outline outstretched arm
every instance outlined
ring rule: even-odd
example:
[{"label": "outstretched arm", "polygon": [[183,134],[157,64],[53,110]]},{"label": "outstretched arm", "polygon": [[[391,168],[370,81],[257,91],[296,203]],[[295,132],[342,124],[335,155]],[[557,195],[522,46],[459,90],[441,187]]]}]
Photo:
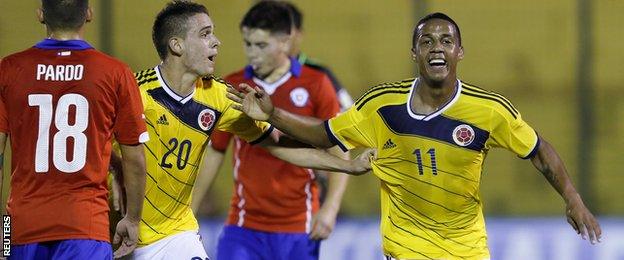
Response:
[{"label": "outstretched arm", "polygon": [[[265,148],[274,156],[280,159],[301,167],[318,170],[343,172],[354,175],[360,175],[368,172],[371,168],[370,162],[376,155],[376,151],[372,149],[367,150],[361,154],[355,159],[351,160],[346,160],[330,154],[322,150],[311,148],[295,148],[282,146],[271,138],[267,138],[258,144]],[[285,136],[281,136],[279,142],[281,143],[283,138],[289,138]]]},{"label": "outstretched arm", "polygon": [[243,112],[253,119],[261,121],[267,121],[277,128],[296,139],[310,144],[319,148],[329,148],[334,146],[327,135],[322,120],[315,118],[293,114],[281,109],[274,107],[268,94],[263,90],[259,88],[255,89],[244,83],[237,89],[232,87],[228,88],[228,98],[238,103],[234,108]]},{"label": "outstretched arm", "polygon": [[139,144],[137,145],[120,145],[122,155],[123,177],[125,188],[125,192],[127,201],[126,214],[119,222],[116,229],[113,241],[115,244],[122,242],[118,250],[114,252],[115,259],[131,253],[137,247],[138,237],[138,227],[141,217],[143,203],[143,199],[145,194],[145,182],[146,175],[144,151],[143,145]]},{"label": "outstretched arm", "polygon": [[574,187],[568,175],[564,165],[561,159],[553,147],[547,141],[540,137],[540,145],[537,153],[531,160],[535,167],[544,175],[551,185],[562,197],[566,204],[566,213],[568,222],[583,239],[589,238],[591,243],[600,242],[601,234],[601,229],[597,220],[584,204],[580,196]]},{"label": "outstretched arm", "polygon": [[207,145],[204,152],[204,156],[202,162],[194,187],[192,197],[192,202],[191,206],[196,215],[203,199],[207,192],[210,188],[217,173],[219,169],[222,164],[224,157],[224,153],[220,151],[214,149],[209,145]]}]

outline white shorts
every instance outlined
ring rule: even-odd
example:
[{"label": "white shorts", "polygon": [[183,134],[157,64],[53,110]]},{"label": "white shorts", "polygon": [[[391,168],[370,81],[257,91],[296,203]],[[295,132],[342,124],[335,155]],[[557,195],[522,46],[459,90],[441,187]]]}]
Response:
[{"label": "white shorts", "polygon": [[152,244],[142,247],[136,248],[133,253],[124,259],[147,260],[170,259],[202,260],[208,260],[209,258],[204,248],[199,235],[197,231],[187,231],[166,237]]}]

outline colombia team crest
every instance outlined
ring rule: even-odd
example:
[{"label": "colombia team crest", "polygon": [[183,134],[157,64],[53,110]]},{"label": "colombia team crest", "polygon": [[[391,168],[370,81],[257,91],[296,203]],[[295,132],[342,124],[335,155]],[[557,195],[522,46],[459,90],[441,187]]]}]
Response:
[{"label": "colombia team crest", "polygon": [[472,127],[466,124],[462,124],[458,126],[453,130],[452,135],[454,142],[458,145],[463,147],[467,146],[471,144],[475,138],[475,133]]},{"label": "colombia team crest", "polygon": [[198,119],[198,123],[200,127],[203,131],[208,131],[214,125],[216,117],[215,112],[209,109],[203,109],[199,114]]}]

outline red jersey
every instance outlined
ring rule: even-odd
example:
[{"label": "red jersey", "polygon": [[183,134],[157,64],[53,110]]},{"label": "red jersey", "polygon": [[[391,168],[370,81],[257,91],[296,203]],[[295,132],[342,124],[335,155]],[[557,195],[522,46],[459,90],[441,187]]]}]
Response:
[{"label": "red jersey", "polygon": [[[227,224],[236,225],[256,230],[274,232],[309,232],[312,216],[319,208],[318,192],[313,172],[308,169],[296,166],[272,156],[268,151],[260,147],[251,145],[243,140],[235,137],[233,160],[234,189]],[[290,71],[272,85],[253,76],[253,70],[249,66],[244,69],[225,78],[228,83],[235,84],[246,83],[252,86],[262,87],[270,95],[274,105],[293,113],[324,119],[330,119],[341,110],[332,83],[326,75],[319,71],[303,66],[292,58]],[[212,147],[217,150],[225,151],[232,135],[224,132],[215,132],[211,137]]]},{"label": "red jersey", "polygon": [[114,134],[117,141],[122,144],[136,144],[146,141],[148,137],[142,114],[143,110],[137,84],[131,71],[125,64],[94,49],[86,42],[79,40],[60,41],[47,39],[31,48],[4,58],[0,64],[0,131],[9,134],[12,152],[11,189],[7,209],[12,218],[12,242],[19,244],[68,239],[89,239],[109,241],[108,205],[107,200],[108,192],[106,180],[111,150],[111,140]]}]

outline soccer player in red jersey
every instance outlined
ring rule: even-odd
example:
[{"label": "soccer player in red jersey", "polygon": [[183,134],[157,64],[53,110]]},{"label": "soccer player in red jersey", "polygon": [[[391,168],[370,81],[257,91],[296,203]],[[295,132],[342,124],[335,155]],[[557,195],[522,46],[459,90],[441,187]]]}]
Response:
[{"label": "soccer player in red jersey", "polygon": [[113,136],[121,144],[127,199],[127,213],[117,226],[114,241],[123,243],[115,253],[116,257],[130,253],[136,245],[138,226],[142,208],[145,180],[145,167],[142,143],[149,139],[142,114],[143,109],[135,79],[127,65],[96,50],[83,39],[85,23],[91,21],[92,13],[87,0],[42,0],[42,6],[38,11],[39,21],[47,26],[47,37],[33,47],[6,57],[0,62],[0,152],[4,150],[8,135],[10,139],[12,156],[11,187],[7,208],[8,213],[12,218],[11,257],[17,259],[112,259],[113,254],[109,236],[107,173]]},{"label": "soccer player in red jersey", "polygon": [[[319,198],[314,173],[309,169],[296,166],[273,156],[263,148],[252,145],[234,136],[234,176],[235,186],[227,223],[219,242],[217,259],[318,259],[320,240],[327,238],[334,226],[348,177],[340,173],[332,173],[329,177],[329,190],[324,204],[319,207]],[[297,114],[324,119],[331,118],[339,112],[340,108],[333,85],[327,75],[321,71],[305,66],[289,56],[292,23],[288,8],[282,1],[262,1],[251,8],[241,22],[241,30],[245,43],[245,52],[250,64],[243,69],[226,77],[226,81],[234,85],[245,83],[261,87],[271,95],[271,99],[280,107]],[[212,148],[222,155],[233,135],[221,132],[216,132],[211,136]],[[261,238],[261,243],[252,242]]]}]

